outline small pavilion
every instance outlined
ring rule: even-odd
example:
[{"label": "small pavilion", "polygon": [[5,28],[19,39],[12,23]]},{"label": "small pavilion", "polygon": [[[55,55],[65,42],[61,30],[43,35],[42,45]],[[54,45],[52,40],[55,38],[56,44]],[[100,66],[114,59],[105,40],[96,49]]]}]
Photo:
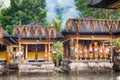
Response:
[{"label": "small pavilion", "polygon": [[[19,61],[19,66],[18,64],[19,72],[20,73],[26,73],[28,72],[33,73],[40,72],[45,73],[43,72],[52,73],[54,70],[54,66],[55,66],[52,59],[53,59],[53,45],[57,39],[58,40],[62,38],[62,37],[61,33],[57,32],[55,28],[56,27],[50,26],[45,26],[43,23],[39,22],[33,22],[27,25],[15,25],[14,27],[12,36],[18,43],[17,42],[18,48],[18,53],[20,53],[21,53],[21,50],[23,54],[22,55],[20,54]],[[24,61],[23,59],[24,57]],[[17,56],[17,53],[16,54]]]},{"label": "small pavilion", "polygon": [[[68,61],[68,63],[71,62],[70,65],[68,64],[70,68],[70,69],[77,68],[74,66],[79,64],[78,63],[82,65],[79,65],[80,69],[86,68],[93,67],[100,65],[101,65],[105,67],[112,68],[113,64],[110,62],[112,61],[113,49],[112,51],[113,42],[115,39],[119,39],[120,37],[120,28],[118,28],[120,24],[120,21],[118,20],[113,20],[97,19],[79,18],[77,19],[69,19],[66,23],[66,29],[62,31],[62,33],[64,36],[61,41],[63,42],[63,51],[64,55],[63,55],[65,62]],[[100,67],[102,66],[98,66]]]},{"label": "small pavilion", "polygon": [[44,58],[48,56],[49,59],[52,59],[52,46],[57,39],[58,41],[61,37],[62,39],[62,37],[61,33],[57,32],[55,28],[56,27],[49,26],[45,26],[43,23],[39,22],[33,22],[27,25],[15,25],[13,31],[12,37],[18,42],[19,49],[17,50],[22,50],[24,53],[24,57],[25,59],[31,61],[29,60],[34,61],[36,58],[39,61],[44,61]]},{"label": "small pavilion", "polygon": [[10,61],[10,57],[12,53],[10,52],[13,52],[13,49],[9,48],[11,47],[9,46],[15,43],[16,43],[10,35],[1,27],[0,28],[0,62],[4,62],[7,63],[5,62],[9,63]]}]

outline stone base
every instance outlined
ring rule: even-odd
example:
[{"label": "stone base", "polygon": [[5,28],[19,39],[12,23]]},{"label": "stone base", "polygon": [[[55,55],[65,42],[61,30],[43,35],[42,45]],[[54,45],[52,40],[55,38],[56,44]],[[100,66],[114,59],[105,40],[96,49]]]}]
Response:
[{"label": "stone base", "polygon": [[54,70],[54,63],[52,62],[25,62],[23,63],[18,65],[19,71],[19,73],[52,73]]},{"label": "stone base", "polygon": [[4,64],[0,64],[0,75],[6,72],[6,65]]},{"label": "stone base", "polygon": [[113,66],[113,63],[109,60],[77,60],[79,61],[73,60],[64,60],[66,61],[63,60],[62,64],[63,68],[69,71],[75,71],[79,70],[80,71],[84,70],[88,71],[92,70],[90,71],[95,70],[95,71],[98,70],[105,70],[103,69],[108,70],[112,70]]}]

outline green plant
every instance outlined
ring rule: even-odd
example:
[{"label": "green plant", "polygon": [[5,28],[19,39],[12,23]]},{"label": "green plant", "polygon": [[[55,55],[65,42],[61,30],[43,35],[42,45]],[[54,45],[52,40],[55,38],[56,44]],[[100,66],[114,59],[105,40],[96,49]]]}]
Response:
[{"label": "green plant", "polygon": [[61,42],[57,41],[53,46],[54,51],[56,51],[56,55],[53,56],[54,63],[55,61],[57,65],[59,63],[62,61],[62,46],[63,46]]},{"label": "green plant", "polygon": [[120,40],[115,40],[113,44],[115,46],[120,46]]}]

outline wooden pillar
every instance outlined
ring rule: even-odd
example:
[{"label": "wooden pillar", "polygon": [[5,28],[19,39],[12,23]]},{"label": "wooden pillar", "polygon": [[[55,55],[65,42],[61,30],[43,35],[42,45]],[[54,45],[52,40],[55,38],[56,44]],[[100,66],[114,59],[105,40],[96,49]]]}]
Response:
[{"label": "wooden pillar", "polygon": [[[21,39],[19,39],[19,52],[22,50],[21,45]],[[19,57],[19,64],[21,64],[21,57]]]},{"label": "wooden pillar", "polygon": [[48,43],[48,59],[50,63],[50,43]]},{"label": "wooden pillar", "polygon": [[111,35],[110,42],[110,48],[111,60],[113,55],[113,50],[112,46],[114,45],[112,45],[113,43],[112,39],[113,40]]},{"label": "wooden pillar", "polygon": [[45,44],[45,52],[47,52],[47,44]]},{"label": "wooden pillar", "polygon": [[69,42],[70,50],[70,56],[74,56],[74,53],[73,48],[74,50],[73,46],[74,40],[72,38]]},{"label": "wooden pillar", "polygon": [[104,40],[102,44],[103,50],[104,48]]},{"label": "wooden pillar", "polygon": [[19,40],[19,51],[21,51],[21,40]]},{"label": "wooden pillar", "polygon": [[27,59],[28,51],[28,44],[26,44],[26,48],[25,51],[26,49],[25,54],[26,52],[25,56],[26,54],[25,58]]},{"label": "wooden pillar", "polygon": [[78,49],[79,45],[78,47],[79,43],[78,36],[77,37],[77,48],[76,46],[77,50],[77,64],[78,62],[77,67],[77,75],[79,75],[79,67],[78,56]]}]

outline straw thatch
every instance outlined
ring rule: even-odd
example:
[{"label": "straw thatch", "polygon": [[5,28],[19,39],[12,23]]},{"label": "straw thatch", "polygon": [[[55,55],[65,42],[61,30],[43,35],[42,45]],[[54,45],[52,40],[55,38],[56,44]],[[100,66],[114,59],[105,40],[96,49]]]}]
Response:
[{"label": "straw thatch", "polygon": [[10,35],[1,27],[0,28],[0,44],[3,44],[4,43],[4,39],[10,41],[8,42],[12,42]]},{"label": "straw thatch", "polygon": [[66,28],[67,32],[71,27],[76,28],[74,29],[75,31],[80,33],[82,29],[80,28],[84,28],[84,30],[87,30],[89,26],[89,29],[92,29],[93,34],[94,33],[97,27],[98,28],[99,28],[101,32],[106,28],[110,35],[111,33],[112,35],[112,30],[115,29],[117,29],[120,24],[120,21],[118,20],[111,20],[97,19],[99,20],[95,19],[82,19],[78,18],[80,19],[69,19],[66,23]]},{"label": "straw thatch", "polygon": [[45,39],[52,38],[56,38],[57,34],[56,29],[53,27],[43,26],[39,26],[35,25],[37,26],[29,25],[20,25],[22,26],[18,25],[15,25],[14,27],[12,36],[16,37],[25,38],[41,38],[39,39],[43,38],[47,38]]}]

